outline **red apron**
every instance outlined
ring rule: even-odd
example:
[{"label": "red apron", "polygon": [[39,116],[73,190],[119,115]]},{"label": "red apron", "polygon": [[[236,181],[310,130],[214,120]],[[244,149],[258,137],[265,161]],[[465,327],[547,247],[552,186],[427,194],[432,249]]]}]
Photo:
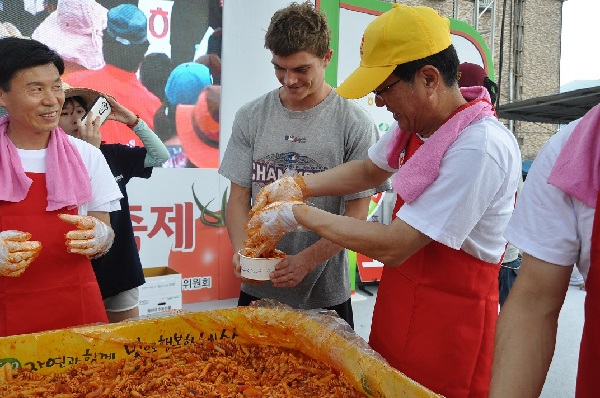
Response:
[{"label": "red apron", "polygon": [[[491,264],[475,258],[461,250],[455,250],[434,241],[423,248],[398,267],[384,267],[374,310],[369,344],[393,366],[414,380],[437,393],[450,397],[487,397],[489,389],[495,326],[498,313],[498,282],[499,264]],[[420,145],[418,136],[412,135],[404,161],[409,158]]]},{"label": "red apron", "polygon": [[23,201],[16,203],[0,201],[0,230],[19,230],[31,233],[32,239],[40,241],[43,247],[41,253],[19,277],[0,277],[0,336],[30,333],[100,322],[108,322],[98,285],[90,261],[83,255],[68,253],[65,243],[65,234],[75,227],[57,218],[59,213],[77,214],[77,209],[68,210],[64,209],[50,212],[46,211],[47,197],[45,174],[35,173],[26,173],[33,180],[27,196]]},{"label": "red apron", "polygon": [[600,203],[600,193],[599,191],[594,219],[591,241],[591,261],[590,266],[585,284],[586,291],[585,306],[585,320],[580,348],[578,370],[576,388],[576,398],[587,398],[598,397],[598,386],[595,384],[598,378],[600,365],[600,213],[597,208]]}]

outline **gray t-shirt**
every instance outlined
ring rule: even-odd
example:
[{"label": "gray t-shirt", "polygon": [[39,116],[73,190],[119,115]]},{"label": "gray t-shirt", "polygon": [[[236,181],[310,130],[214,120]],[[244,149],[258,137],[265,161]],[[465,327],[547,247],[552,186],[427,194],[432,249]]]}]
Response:
[{"label": "gray t-shirt", "polygon": [[[370,115],[356,103],[340,97],[334,90],[319,104],[307,111],[292,111],[282,106],[277,89],[246,104],[238,110],[234,121],[232,134],[218,172],[237,185],[252,189],[253,200],[263,186],[276,180],[289,168],[303,175],[317,173],[351,160],[367,158],[367,150],[378,138],[377,130]],[[270,281],[258,286],[243,283],[242,290],[248,294],[262,298],[271,298],[295,308],[307,309],[329,307],[343,303],[350,298],[349,274],[346,251],[342,250],[327,261],[321,264],[305,277],[297,286],[288,288],[275,288]],[[321,237],[313,232],[293,232],[285,235],[276,247],[289,255],[295,255],[318,241]],[[335,214],[343,214],[345,210],[344,201],[370,196],[381,189],[366,191],[344,197],[310,197],[310,202],[319,208]]]}]

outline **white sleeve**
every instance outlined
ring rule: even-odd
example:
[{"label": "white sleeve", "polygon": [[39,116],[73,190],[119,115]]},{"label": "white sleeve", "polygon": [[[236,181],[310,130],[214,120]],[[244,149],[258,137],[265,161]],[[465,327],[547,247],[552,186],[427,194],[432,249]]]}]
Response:
[{"label": "white sleeve", "polygon": [[92,190],[92,200],[79,207],[79,215],[85,215],[92,211],[97,211],[108,212],[120,210],[120,200],[123,196],[117,183],[101,151],[97,148],[86,143],[82,145],[80,140],[75,143],[86,166],[90,179]]},{"label": "white sleeve", "polygon": [[100,156],[94,158],[94,164],[91,170],[90,175],[92,187],[92,200],[88,204],[88,211],[104,211],[108,212],[120,210],[120,200],[123,196],[118,186],[102,153],[98,150]]},{"label": "white sleeve", "polygon": [[369,148],[368,152],[368,156],[371,161],[377,166],[382,169],[393,173],[398,170],[389,166],[386,155],[387,151],[387,145],[391,138],[393,133],[397,128],[397,122],[394,122],[390,128],[382,135],[381,135],[379,140]]},{"label": "white sleeve", "polygon": [[535,257],[547,262],[560,265],[572,265],[578,261],[581,244],[578,231],[578,216],[577,205],[571,197],[556,187],[547,183],[548,177],[564,143],[572,129],[568,126],[569,131],[564,131],[557,134],[546,143],[537,156],[528,174],[512,217],[504,234],[505,238],[521,250]]}]

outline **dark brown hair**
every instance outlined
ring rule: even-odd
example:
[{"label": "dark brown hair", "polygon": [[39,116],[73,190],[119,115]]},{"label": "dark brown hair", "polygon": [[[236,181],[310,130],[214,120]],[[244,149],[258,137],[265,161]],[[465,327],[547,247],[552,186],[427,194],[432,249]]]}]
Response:
[{"label": "dark brown hair", "polygon": [[288,6],[275,12],[271,19],[271,21],[265,36],[265,48],[280,56],[288,56],[301,51],[306,51],[322,59],[330,48],[331,32],[325,14],[321,11],[316,9],[312,2],[308,2],[300,3],[293,2]]}]

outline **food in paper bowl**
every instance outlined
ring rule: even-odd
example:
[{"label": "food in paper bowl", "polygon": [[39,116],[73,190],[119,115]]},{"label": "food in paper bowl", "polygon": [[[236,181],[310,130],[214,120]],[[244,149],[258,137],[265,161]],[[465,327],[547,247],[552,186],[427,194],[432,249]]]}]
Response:
[{"label": "food in paper bowl", "polygon": [[240,256],[241,275],[243,278],[263,281],[270,280],[269,274],[274,271],[277,264],[285,257],[285,253],[279,250],[275,250],[274,256],[269,258],[257,258],[248,256],[248,252],[247,249],[242,249],[238,252]]}]

